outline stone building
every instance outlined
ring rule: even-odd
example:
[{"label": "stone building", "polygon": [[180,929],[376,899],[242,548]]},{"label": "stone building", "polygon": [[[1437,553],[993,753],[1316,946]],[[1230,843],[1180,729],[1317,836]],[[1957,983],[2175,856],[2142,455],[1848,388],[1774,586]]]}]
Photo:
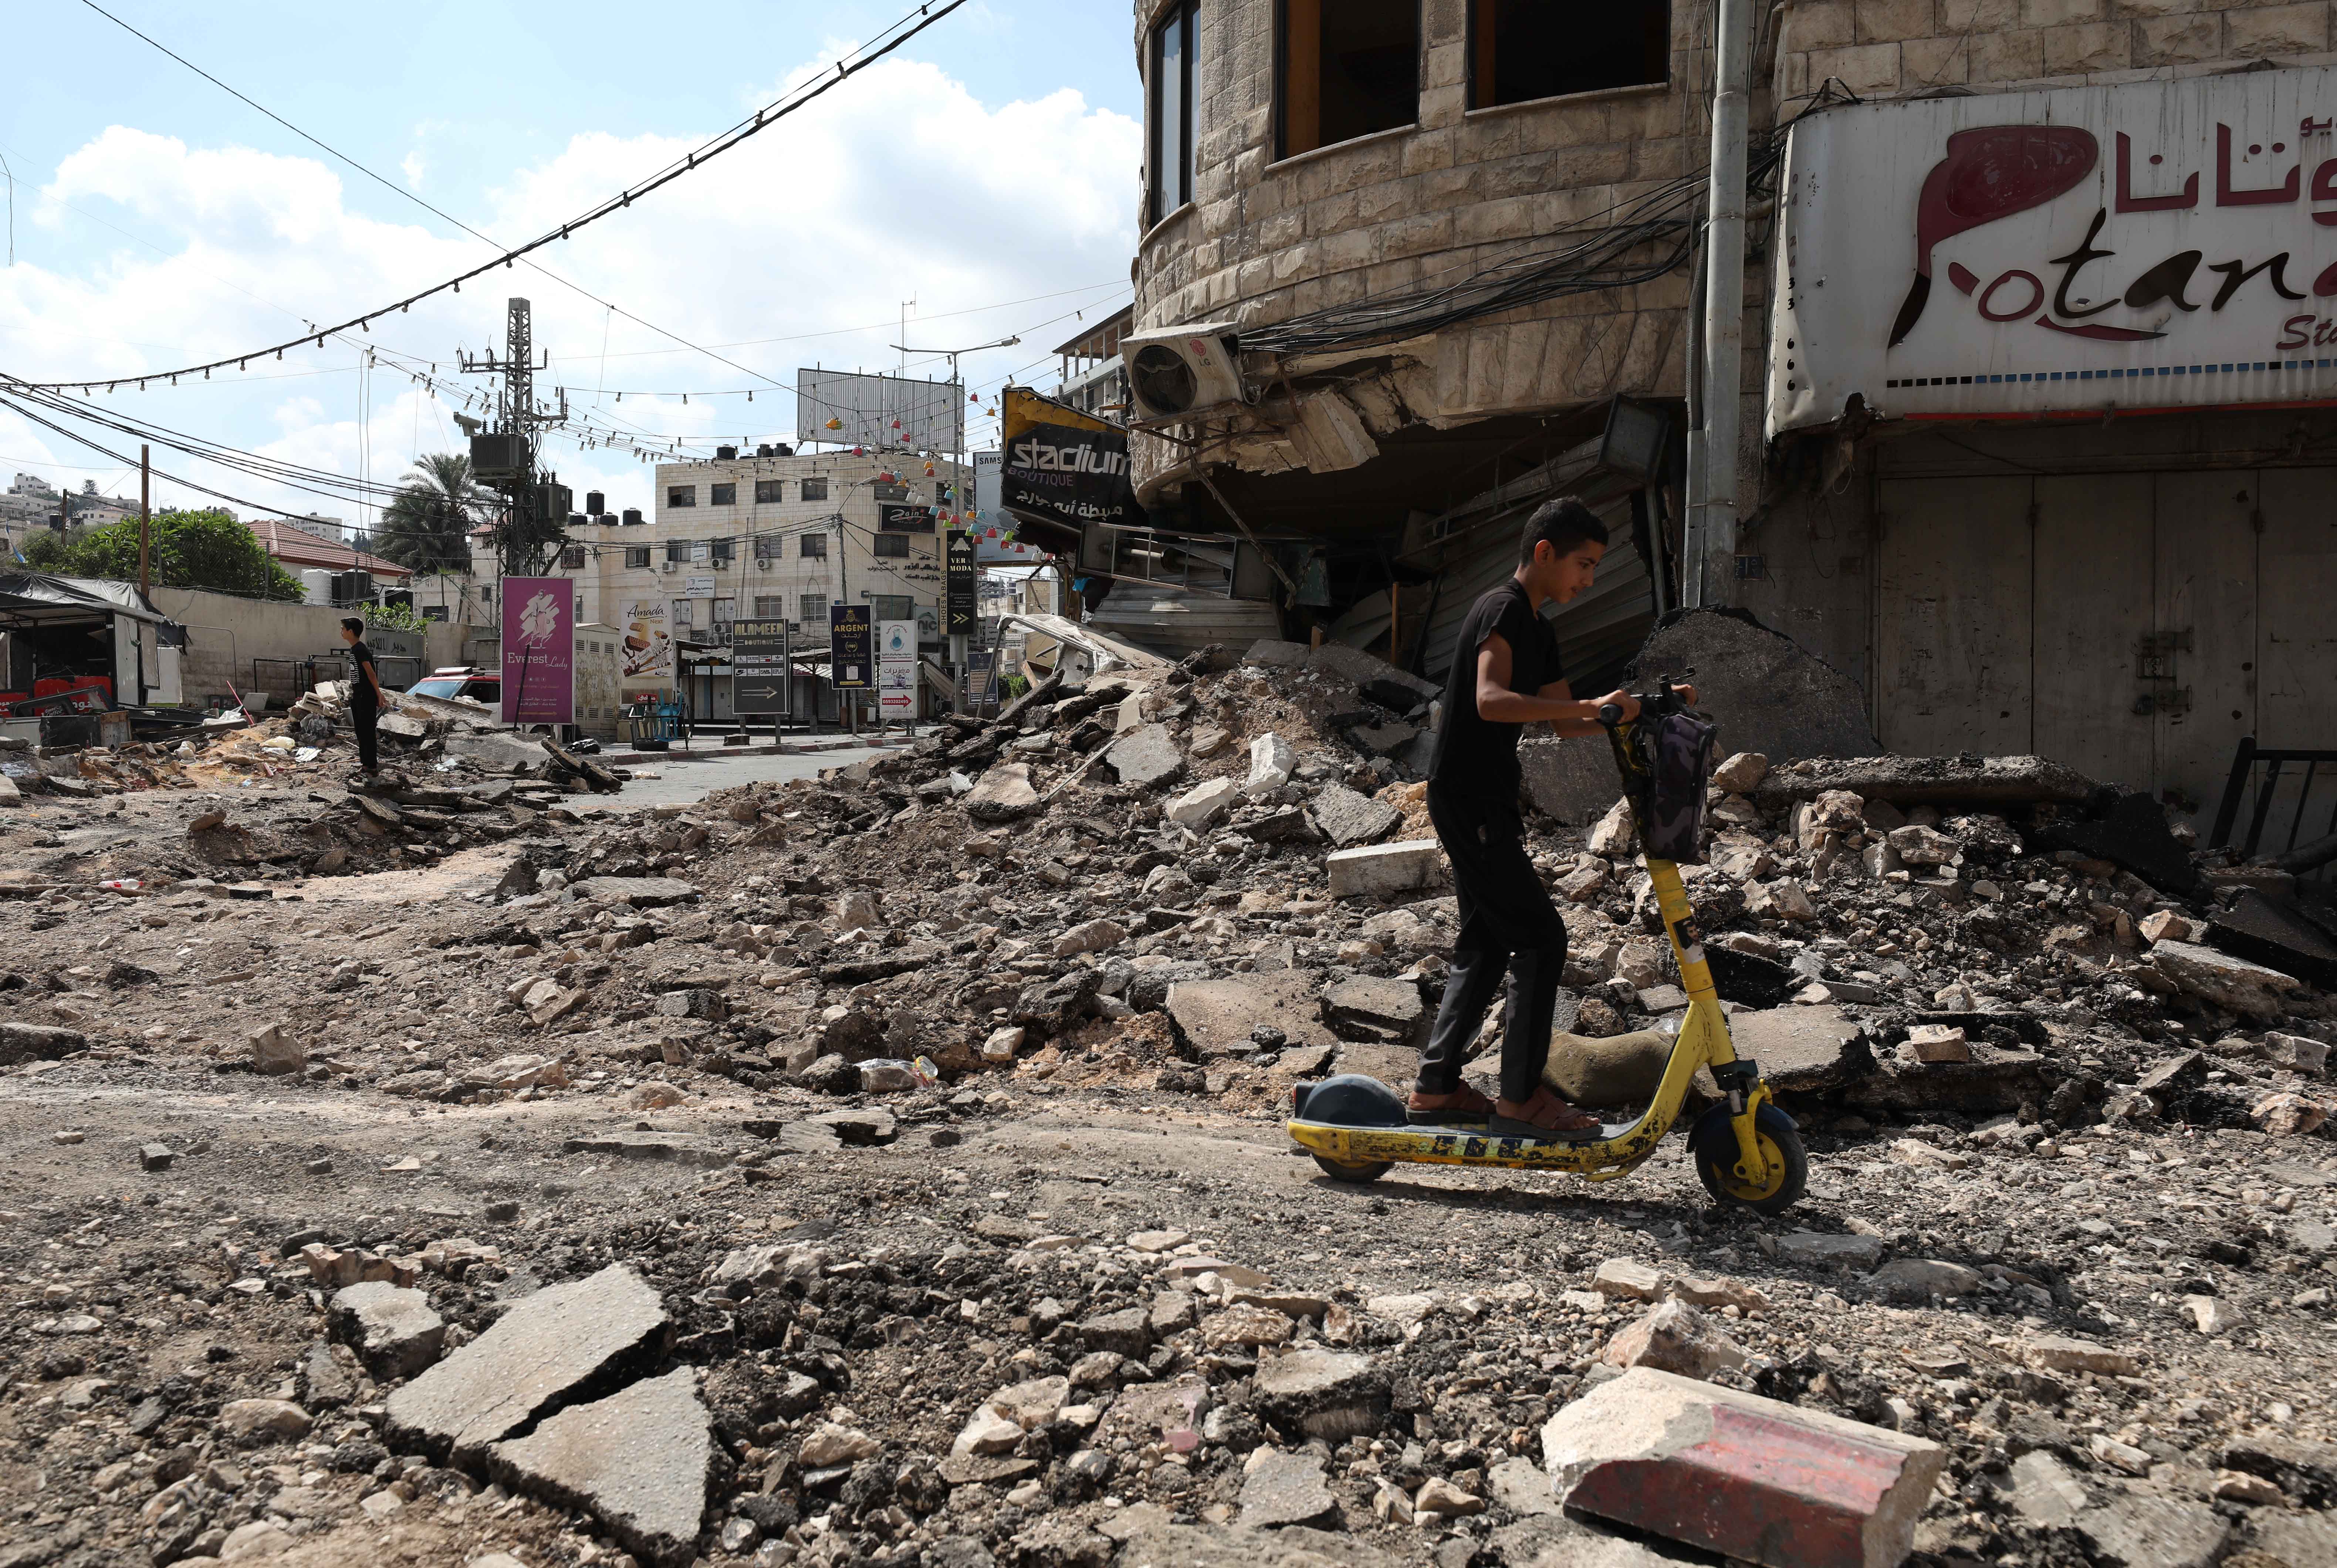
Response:
[{"label": "stone building", "polygon": [[[1862,682],[1884,743],[1904,751],[2042,751],[2209,820],[2238,742],[2337,747],[2337,622],[2316,608],[2337,592],[2337,65],[2330,6],[2166,0],[1785,0],[1757,6],[1739,462],[1741,530],[1727,592]],[[1522,512],[1552,491],[1580,490],[1618,526],[1600,587],[1557,619],[1571,669],[1604,678],[1677,594],[1681,538],[1677,445],[1706,391],[1691,377],[1713,59],[1710,3],[1624,0],[1597,8],[1526,0],[1144,0],[1133,15],[1148,111],[1132,334],[1220,323],[1237,335],[1242,396],[1176,422],[1137,420],[1131,458],[1140,495],[1165,527],[1262,540],[1284,568],[1274,596],[1290,634],[1313,624],[1435,674],[1466,602],[1501,573]],[[1652,485],[1599,444],[1618,397],[1668,418],[1674,459]]]}]

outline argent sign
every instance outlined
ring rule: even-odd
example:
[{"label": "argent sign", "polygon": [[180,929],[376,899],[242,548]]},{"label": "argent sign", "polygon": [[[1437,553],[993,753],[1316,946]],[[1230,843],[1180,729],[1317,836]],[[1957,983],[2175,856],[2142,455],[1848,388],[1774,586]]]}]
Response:
[{"label": "argent sign", "polygon": [[1787,157],[1767,398],[1771,434],[1838,420],[1853,394],[1879,417],[1959,417],[2000,413],[2138,409],[2337,400],[2337,69],[2314,68],[1847,107],[1807,117],[1793,127]]}]

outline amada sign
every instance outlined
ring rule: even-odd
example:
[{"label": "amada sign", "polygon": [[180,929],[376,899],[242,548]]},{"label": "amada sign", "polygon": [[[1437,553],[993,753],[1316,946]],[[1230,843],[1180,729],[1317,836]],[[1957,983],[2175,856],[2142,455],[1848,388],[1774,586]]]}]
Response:
[{"label": "amada sign", "polygon": [[1770,433],[1833,422],[1853,393],[1882,417],[2295,403],[2337,398],[2337,69],[2311,69],[1853,107],[1816,114],[1794,127],[1788,152],[1767,394]]}]

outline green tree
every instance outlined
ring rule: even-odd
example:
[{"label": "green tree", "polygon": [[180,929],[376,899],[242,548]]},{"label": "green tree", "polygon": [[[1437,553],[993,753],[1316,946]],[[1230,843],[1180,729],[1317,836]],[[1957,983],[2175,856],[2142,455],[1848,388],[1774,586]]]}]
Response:
[{"label": "green tree", "polygon": [[[152,582],[160,585],[209,590],[297,602],[306,597],[303,583],[269,557],[251,529],[220,510],[164,511],[152,518],[149,558]],[[77,529],[27,543],[27,556],[38,569],[60,574],[136,582],[139,574],[139,522],[126,519],[100,527]],[[43,546],[35,560],[34,545]]]},{"label": "green tree", "polygon": [[422,455],[406,475],[397,494],[383,510],[380,524],[373,533],[372,553],[422,573],[467,572],[470,566],[469,533],[491,515],[495,498],[476,483],[468,456],[455,452]]}]

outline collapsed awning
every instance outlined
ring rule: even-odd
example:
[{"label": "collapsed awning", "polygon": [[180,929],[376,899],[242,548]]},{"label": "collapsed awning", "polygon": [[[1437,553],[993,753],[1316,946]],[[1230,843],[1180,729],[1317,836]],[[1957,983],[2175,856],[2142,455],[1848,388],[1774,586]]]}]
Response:
[{"label": "collapsed awning", "polygon": [[72,578],[29,572],[0,573],[0,622],[31,626],[47,622],[85,620],[93,615],[121,616],[161,625],[171,623],[130,583],[110,580]]}]

